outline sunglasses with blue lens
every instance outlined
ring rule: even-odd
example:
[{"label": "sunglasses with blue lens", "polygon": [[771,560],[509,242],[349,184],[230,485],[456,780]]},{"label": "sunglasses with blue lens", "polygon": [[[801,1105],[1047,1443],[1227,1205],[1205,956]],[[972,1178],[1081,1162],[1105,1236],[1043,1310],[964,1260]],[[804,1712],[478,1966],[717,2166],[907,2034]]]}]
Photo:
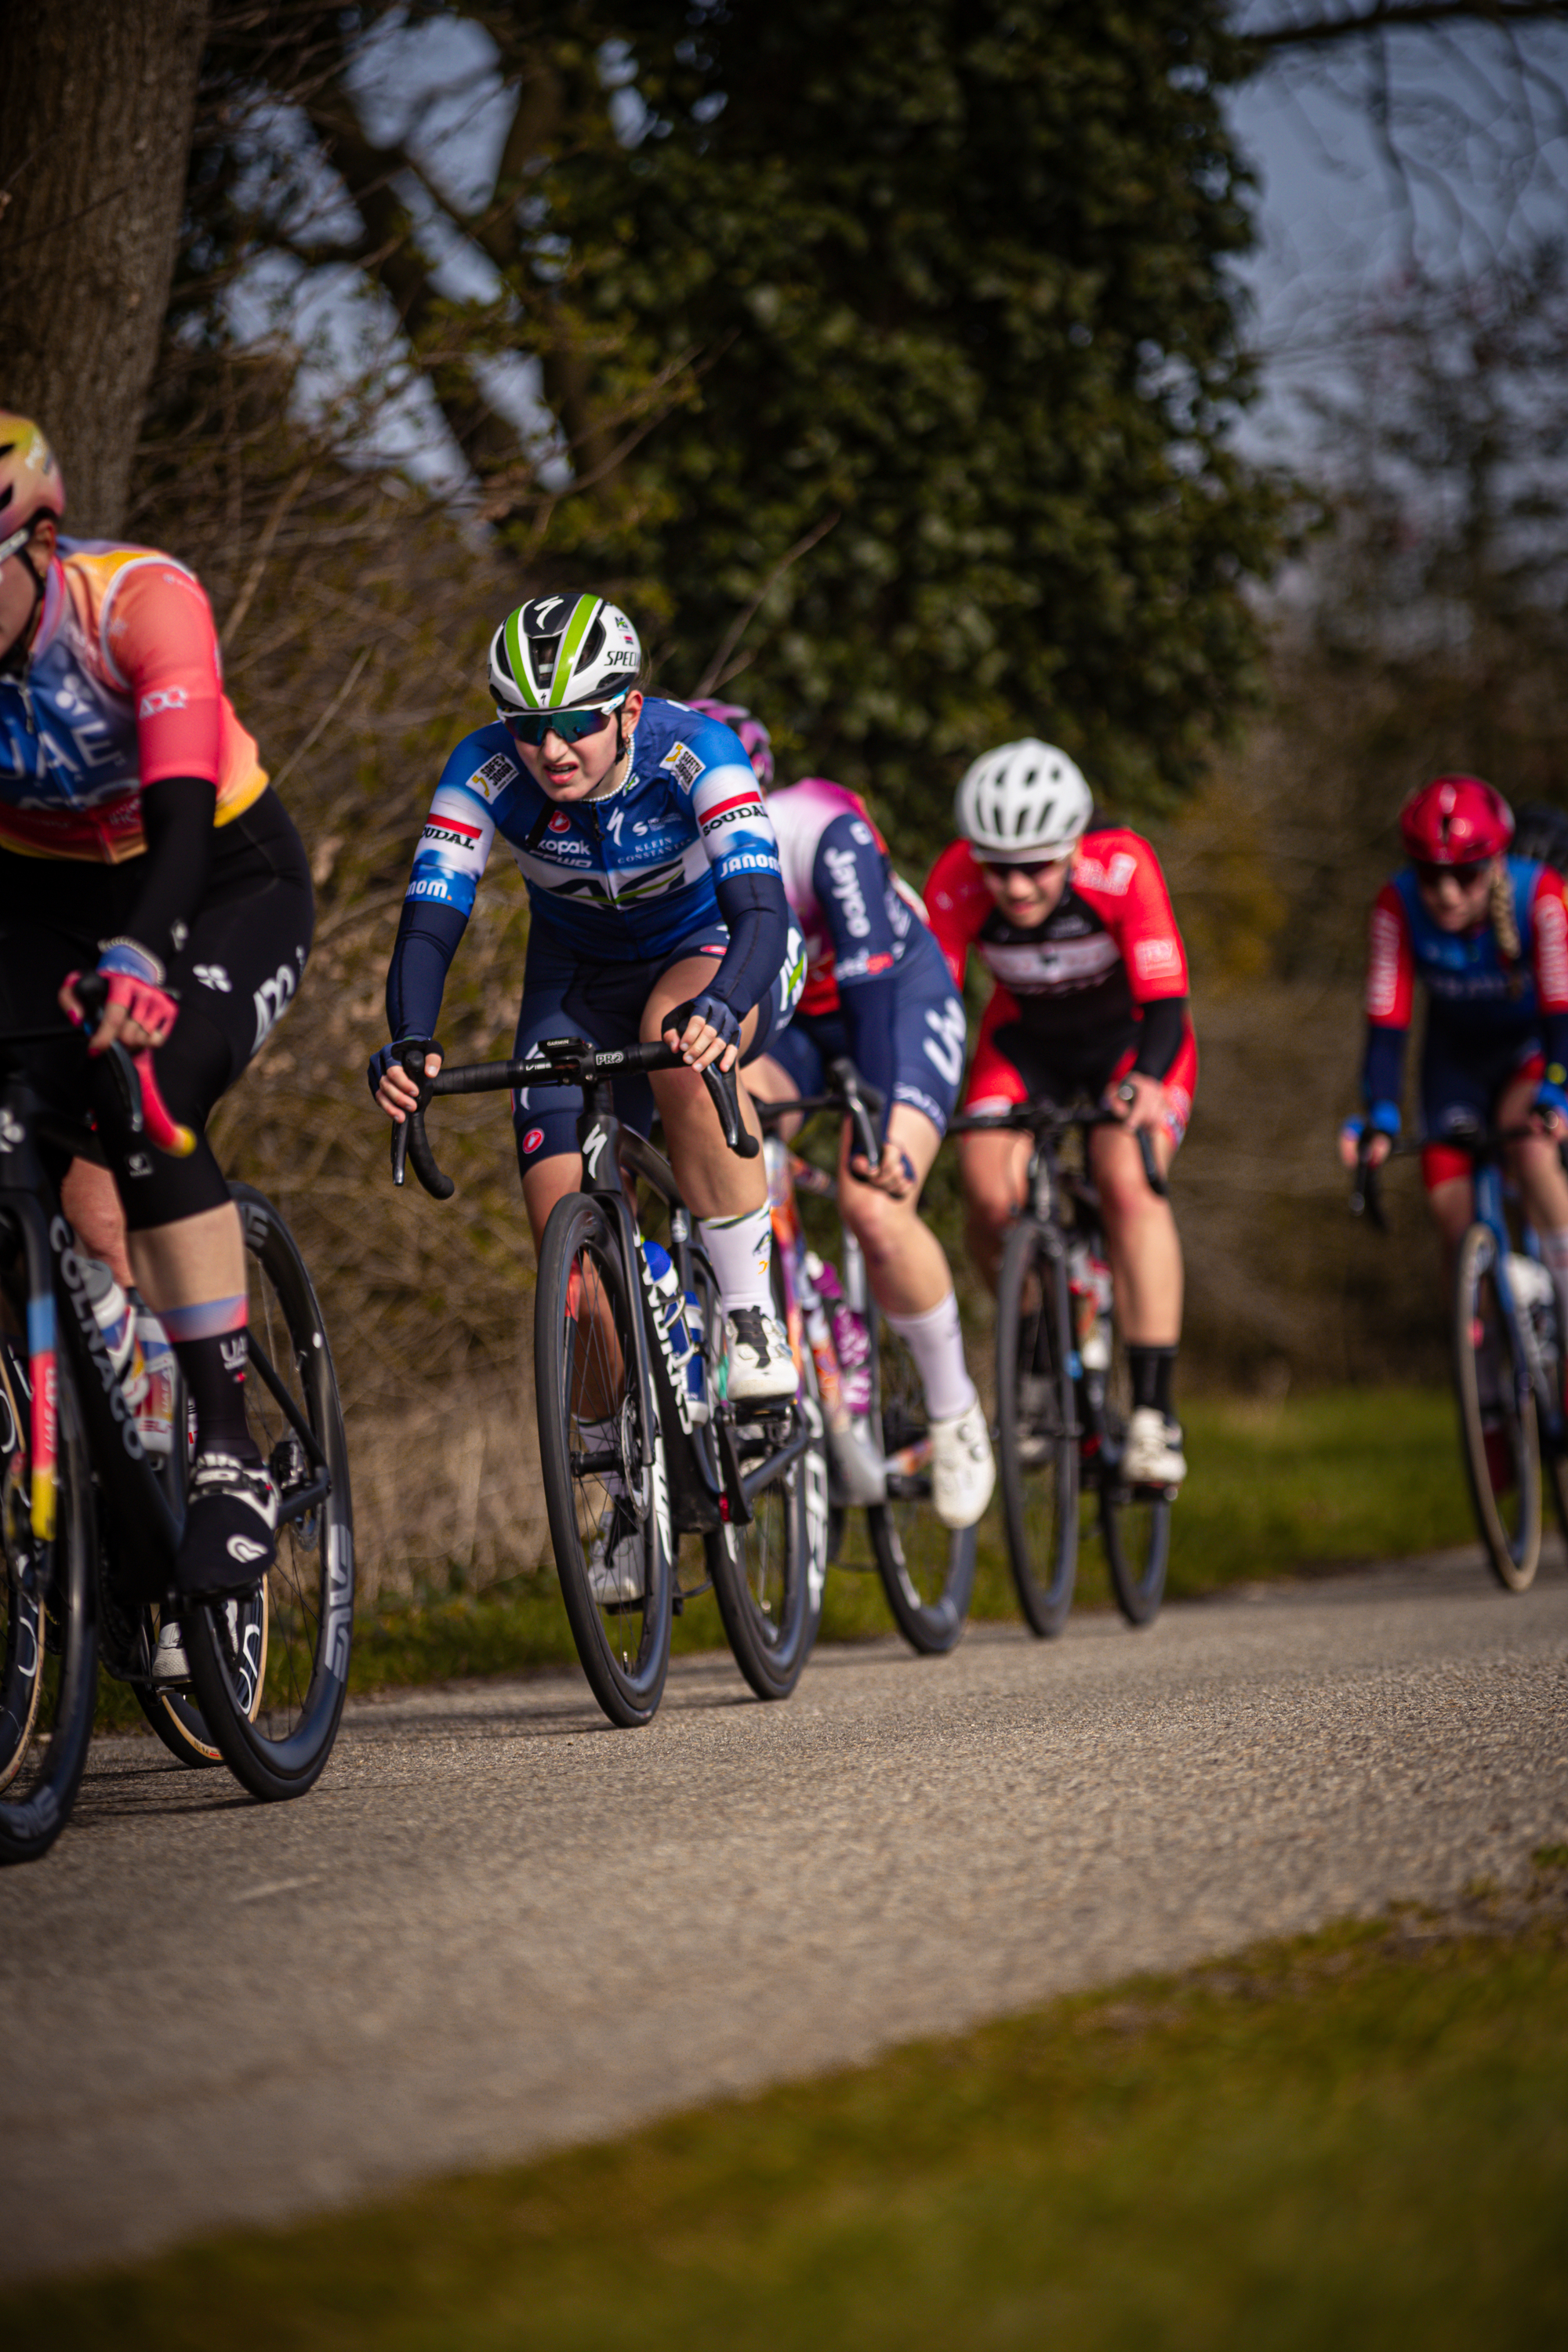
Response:
[{"label": "sunglasses with blue lens", "polygon": [[626,699],[624,693],[610,705],[593,709],[551,710],[528,713],[507,713],[505,723],[518,742],[537,747],[552,732],[564,743],[570,745],[601,731]]}]

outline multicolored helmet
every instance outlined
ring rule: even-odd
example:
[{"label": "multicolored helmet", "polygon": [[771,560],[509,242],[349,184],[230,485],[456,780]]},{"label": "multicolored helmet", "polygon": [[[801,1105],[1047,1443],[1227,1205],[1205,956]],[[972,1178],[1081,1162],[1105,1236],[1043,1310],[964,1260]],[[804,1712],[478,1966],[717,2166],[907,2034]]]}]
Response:
[{"label": "multicolored helmet", "polygon": [[1514,835],[1514,818],[1509,804],[1492,786],[1474,776],[1452,775],[1438,778],[1413,792],[1400,813],[1400,828],[1404,846],[1413,861],[1442,866],[1483,863],[1505,850]]},{"label": "multicolored helmet", "polygon": [[772,785],[774,774],[774,761],[769,731],[762,721],[752,715],[747,708],[709,698],[696,698],[688,706],[729,726],[739,737],[747,752],[759,783],[766,790]]},{"label": "multicolored helmet", "polygon": [[994,861],[1057,859],[1067,855],[1089,827],[1092,812],[1091,795],[1080,771],[1064,751],[1035,738],[995,748],[973,762],[962,780],[954,805],[959,829],[981,856]]},{"label": "multicolored helmet", "polygon": [[500,717],[546,710],[613,707],[638,684],[642,660],[640,642],[632,623],[619,608],[600,596],[560,594],[532,599],[510,614],[492,637],[489,658],[489,683]]},{"label": "multicolored helmet", "polygon": [[27,541],[38,517],[46,512],[60,519],[65,511],[65,494],[62,476],[49,444],[37,425],[18,415],[0,410],[0,562],[16,552]]}]

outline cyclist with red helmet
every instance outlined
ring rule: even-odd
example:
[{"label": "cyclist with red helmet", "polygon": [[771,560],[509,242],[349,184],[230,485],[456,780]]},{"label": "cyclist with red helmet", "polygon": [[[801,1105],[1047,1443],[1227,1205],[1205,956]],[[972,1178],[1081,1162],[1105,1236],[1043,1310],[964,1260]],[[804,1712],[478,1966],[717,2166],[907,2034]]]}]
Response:
[{"label": "cyclist with red helmet", "polygon": [[[248,1278],[239,1218],[204,1130],[216,1100],[237,1079],[296,992],[312,939],[312,893],[306,853],[223,688],[218,644],[206,595],[187,569],[155,549],[62,537],[65,489],[48,442],[30,420],[0,411],[0,1029],[31,1030],[82,1016],[74,984],[93,967],[107,982],[107,1006],[90,1042],[69,1034],[21,1055],[39,1090],[72,1110],[89,1105],[109,1172],[77,1166],[68,1206],[86,1245],[131,1269],[174,1348],[196,1417],[197,1446],[185,1531],[174,1570],[176,1594],[214,1598],[253,1591],[274,1559],[279,1496],[245,1418]],[[128,1128],[100,1055],[112,1040],[151,1055],[159,1093],[197,1143],[183,1160],[149,1150]],[[155,1673],[183,1674],[177,1622],[165,1616]]]},{"label": "cyclist with red helmet", "polygon": [[1419,1071],[1424,1182],[1447,1254],[1456,1250],[1472,1216],[1470,1158],[1443,1138],[1489,1125],[1535,1130],[1509,1147],[1509,1160],[1556,1286],[1564,1328],[1568,1328],[1568,1190],[1556,1139],[1568,1131],[1568,919],[1562,875],[1540,860],[1510,855],[1515,823],[1508,803],[1492,786],[1472,776],[1448,774],[1416,790],[1405,803],[1399,827],[1409,862],[1379,891],[1371,918],[1363,1114],[1344,1122],[1340,1139],[1342,1159],[1352,1167],[1365,1137],[1369,1160],[1381,1163],[1400,1134],[1405,1055],[1417,980],[1426,985],[1429,1003]]}]

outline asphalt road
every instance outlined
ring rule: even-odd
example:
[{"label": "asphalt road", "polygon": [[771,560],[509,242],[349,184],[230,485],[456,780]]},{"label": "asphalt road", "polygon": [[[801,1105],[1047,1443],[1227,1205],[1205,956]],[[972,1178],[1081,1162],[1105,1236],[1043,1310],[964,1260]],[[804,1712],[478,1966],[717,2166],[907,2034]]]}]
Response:
[{"label": "asphalt road", "polygon": [[656,2113],[845,2062],[1144,1967],[1166,1967],[1400,1897],[1447,1899],[1477,1875],[1520,1876],[1533,1847],[1568,1835],[1568,1579],[1559,1567],[1517,1600],[1455,1562],[1171,1608],[1148,1633],[1083,1615],[1050,1647],[1009,1628],[976,1628],[951,1660],[920,1662],[893,1643],[822,1652],[786,1706],[752,1703],[726,1658],[682,1662],[652,1729],[615,1733],[567,1674],[357,1704],[318,1792],[296,1806],[252,1807],[222,1772],[184,1773],[147,1738],[100,1742],[72,1825],[47,1863],[0,1879],[0,1978],[8,2028],[0,2086],[0,2276],[124,2256],[226,2221],[281,2218],[364,2197],[408,2179],[616,2132]]}]

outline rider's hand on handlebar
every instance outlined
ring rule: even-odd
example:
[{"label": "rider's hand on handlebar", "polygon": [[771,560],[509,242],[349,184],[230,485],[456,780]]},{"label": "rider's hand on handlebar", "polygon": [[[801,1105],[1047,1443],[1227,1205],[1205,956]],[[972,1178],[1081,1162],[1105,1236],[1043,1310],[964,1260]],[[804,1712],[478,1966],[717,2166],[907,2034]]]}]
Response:
[{"label": "rider's hand on handlebar", "polygon": [[915,1166],[906,1152],[889,1137],[883,1144],[880,1159],[875,1171],[870,1171],[864,1154],[853,1153],[848,1163],[851,1173],[860,1181],[895,1200],[906,1199],[918,1191],[920,1179]]},{"label": "rider's hand on handlebar", "polygon": [[[1361,1156],[1363,1127],[1360,1120],[1349,1120],[1341,1128],[1338,1141],[1342,1164],[1348,1170],[1355,1170]],[[1382,1166],[1393,1149],[1393,1138],[1384,1133],[1373,1131],[1365,1143],[1365,1163],[1372,1167]]]},{"label": "rider's hand on handlebar", "polygon": [[[374,1089],[374,1099],[395,1124],[401,1124],[407,1115],[418,1108],[418,1088],[399,1060],[390,1057]],[[426,1047],[426,1075],[433,1077],[441,1067],[442,1056],[438,1048],[432,1045]],[[396,1055],[397,1048],[388,1048],[389,1056]]]},{"label": "rider's hand on handlebar", "polygon": [[698,997],[683,1031],[679,1035],[671,1025],[663,1032],[665,1045],[681,1053],[688,1066],[698,1072],[715,1063],[726,1073],[734,1067],[739,1053],[739,1024],[732,1013],[714,997]]},{"label": "rider's hand on handlebar", "polygon": [[1142,1129],[1153,1132],[1163,1127],[1167,1110],[1165,1088],[1161,1080],[1133,1069],[1106,1095],[1106,1105],[1134,1134]]},{"label": "rider's hand on handlebar", "polygon": [[[89,1055],[99,1055],[117,1042],[134,1054],[155,1047],[166,1041],[178,1013],[178,1003],[157,985],[121,972],[109,972],[109,993],[88,1045]],[[84,1026],[87,1017],[74,985],[83,975],[74,971],[61,983],[57,1001],[76,1027]]]}]

